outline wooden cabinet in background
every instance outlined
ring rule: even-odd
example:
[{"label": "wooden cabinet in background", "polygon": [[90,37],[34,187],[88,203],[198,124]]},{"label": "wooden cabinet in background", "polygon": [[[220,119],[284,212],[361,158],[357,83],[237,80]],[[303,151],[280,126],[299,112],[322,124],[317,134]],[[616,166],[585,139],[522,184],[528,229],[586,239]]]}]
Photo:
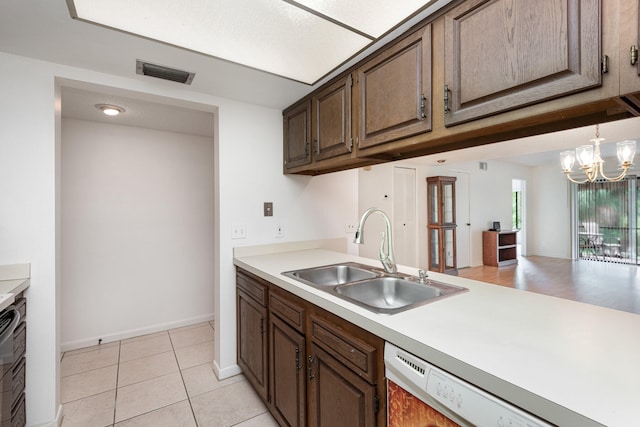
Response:
[{"label": "wooden cabinet in background", "polygon": [[457,275],[456,231],[455,200],[455,187],[456,177],[440,176],[426,178],[427,183],[428,247],[428,255],[429,259],[428,270]]},{"label": "wooden cabinet in background", "polygon": [[290,169],[311,163],[311,100],[305,100],[289,108],[283,112],[284,153],[284,168],[285,172]]},{"label": "wooden cabinet in background", "polygon": [[483,264],[485,265],[498,267],[517,263],[517,231],[483,231]]},{"label": "wooden cabinet in background", "polygon": [[600,0],[547,0],[543,1],[517,0],[467,0],[445,14],[445,82],[448,100],[444,123],[449,126],[595,87],[601,85],[601,25]]},{"label": "wooden cabinet in background", "polygon": [[377,54],[364,64],[358,68],[359,114],[359,138],[358,147],[361,149],[430,131],[432,126],[431,107],[431,25],[426,25],[418,31]]}]

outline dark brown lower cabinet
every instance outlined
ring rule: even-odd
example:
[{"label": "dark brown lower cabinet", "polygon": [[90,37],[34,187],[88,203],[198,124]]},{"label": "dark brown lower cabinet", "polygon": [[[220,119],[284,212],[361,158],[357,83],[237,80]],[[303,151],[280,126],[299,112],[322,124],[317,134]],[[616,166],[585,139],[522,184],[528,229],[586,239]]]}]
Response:
[{"label": "dark brown lower cabinet", "polygon": [[312,343],[309,359],[309,399],[310,404],[309,425],[315,427],[331,427],[372,426],[376,425],[376,387],[368,383],[329,354],[316,345]]},{"label": "dark brown lower cabinet", "polygon": [[238,290],[237,295],[237,311],[238,345],[237,350],[238,363],[247,378],[262,399],[268,400],[268,358],[266,332],[267,325],[266,321],[267,317],[267,309],[259,304],[245,292]]},{"label": "dark brown lower cabinet", "polygon": [[386,384],[384,380],[383,340],[353,324],[242,269],[238,269],[237,279],[238,359],[239,365],[274,417],[281,426],[345,427],[386,426]]},{"label": "dark brown lower cabinet", "polygon": [[270,392],[272,412],[279,424],[286,426],[305,426],[306,413],[305,409],[306,405],[306,367],[305,337],[273,314],[270,318]]}]

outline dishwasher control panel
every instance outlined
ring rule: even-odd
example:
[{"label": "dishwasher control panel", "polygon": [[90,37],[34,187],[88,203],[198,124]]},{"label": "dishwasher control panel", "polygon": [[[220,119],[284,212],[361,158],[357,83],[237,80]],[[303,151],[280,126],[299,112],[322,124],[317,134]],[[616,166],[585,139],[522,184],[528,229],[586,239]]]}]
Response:
[{"label": "dishwasher control panel", "polygon": [[429,366],[427,377],[426,391],[434,399],[446,407],[452,412],[478,426],[519,427],[545,427],[551,425],[543,421],[496,397],[433,366]]},{"label": "dishwasher control panel", "polygon": [[537,417],[451,374],[387,342],[384,349],[385,371],[387,378],[452,421],[465,426],[492,427],[551,427],[552,425]]}]

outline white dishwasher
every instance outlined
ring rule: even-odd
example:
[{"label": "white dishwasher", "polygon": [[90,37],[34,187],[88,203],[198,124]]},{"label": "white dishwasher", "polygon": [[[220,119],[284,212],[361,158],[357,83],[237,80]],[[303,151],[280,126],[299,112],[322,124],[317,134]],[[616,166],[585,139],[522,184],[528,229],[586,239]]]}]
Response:
[{"label": "white dishwasher", "polygon": [[439,427],[471,426],[486,427],[550,427],[548,423],[466,382],[387,342],[385,346],[384,355],[386,376],[388,380],[387,389],[388,427],[416,427],[420,426]]}]

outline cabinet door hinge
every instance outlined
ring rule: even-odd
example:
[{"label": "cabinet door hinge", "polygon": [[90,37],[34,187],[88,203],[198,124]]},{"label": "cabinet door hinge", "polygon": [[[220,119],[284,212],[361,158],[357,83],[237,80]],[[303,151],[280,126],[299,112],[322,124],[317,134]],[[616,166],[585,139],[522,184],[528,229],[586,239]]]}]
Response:
[{"label": "cabinet door hinge", "polygon": [[352,87],[353,87],[354,81],[353,77],[351,76],[353,75],[349,75],[348,79],[347,80],[347,86]]},{"label": "cabinet door hinge", "polygon": [[306,140],[304,148],[305,152],[305,158],[309,157],[309,142],[307,141]]},{"label": "cabinet door hinge", "polygon": [[319,141],[317,138],[315,141],[314,139],[315,149],[315,153],[318,154],[320,153],[320,146]]},{"label": "cabinet door hinge", "polygon": [[311,356],[309,356],[308,359],[308,380],[311,381],[315,378],[315,375],[313,373],[313,368],[312,366],[315,360],[316,359]]},{"label": "cabinet door hinge", "polygon": [[380,400],[378,396],[376,394],[374,401],[375,413],[378,413],[380,409]]},{"label": "cabinet door hinge", "polygon": [[420,108],[420,119],[425,119],[426,117],[426,98],[424,94],[421,95]]},{"label": "cabinet door hinge", "polygon": [[634,45],[630,47],[630,64],[632,65],[636,65],[638,60],[638,47]]},{"label": "cabinet door hinge", "polygon": [[295,351],[295,356],[296,370],[296,374],[298,374],[300,370],[300,348],[296,348]]},{"label": "cabinet door hinge", "polygon": [[601,62],[601,73],[604,74],[608,73],[609,69],[609,59],[608,55],[603,55]]},{"label": "cabinet door hinge", "polygon": [[264,317],[261,317],[260,322],[260,334],[263,335],[264,335]]},{"label": "cabinet door hinge", "polygon": [[349,152],[352,152],[353,147],[354,143],[353,138],[350,138],[349,140],[348,147],[347,147]]},{"label": "cabinet door hinge", "polygon": [[448,85],[445,84],[444,89],[444,110],[445,114],[449,113],[450,112],[449,103],[449,98],[450,90],[448,86]]}]

